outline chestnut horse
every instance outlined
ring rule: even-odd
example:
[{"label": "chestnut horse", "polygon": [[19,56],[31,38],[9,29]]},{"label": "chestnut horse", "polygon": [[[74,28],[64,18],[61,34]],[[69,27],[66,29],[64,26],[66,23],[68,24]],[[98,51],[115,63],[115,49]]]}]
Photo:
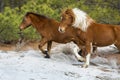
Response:
[{"label": "chestnut horse", "polygon": [[[77,44],[80,49],[81,49],[81,45],[83,45],[83,41],[81,41],[77,35],[76,29],[75,29],[71,27],[67,29],[65,33],[60,33],[58,30],[59,25],[60,23],[53,19],[51,19],[45,16],[38,14],[30,12],[28,12],[24,17],[19,27],[21,31],[22,30],[23,30],[28,27],[32,25],[41,35],[42,38],[38,47],[39,47],[39,48],[42,52],[43,53],[46,55],[45,58],[49,58],[50,57],[49,54],[51,49],[52,41],[54,41],[58,43],[67,43],[72,41],[76,44]],[[78,54],[77,50],[75,48],[74,50],[75,56],[76,56],[78,60],[83,61],[84,61],[84,58]],[[41,48],[47,43],[47,51],[49,52],[47,52]],[[85,50],[81,50],[84,51],[85,53]]]},{"label": "chestnut horse", "polygon": [[71,26],[75,28],[79,29],[80,40],[84,40],[85,44],[86,52],[87,52],[86,61],[84,65],[82,66],[84,67],[88,67],[90,59],[90,58],[92,51],[92,46],[103,47],[103,46],[107,46],[113,44],[118,48],[119,51],[120,49],[120,26],[116,25],[105,24],[101,24],[96,22],[83,11],[79,9],[75,8],[73,9],[68,9],[62,13],[62,19],[60,23],[59,30],[61,32],[65,32],[68,27]]}]

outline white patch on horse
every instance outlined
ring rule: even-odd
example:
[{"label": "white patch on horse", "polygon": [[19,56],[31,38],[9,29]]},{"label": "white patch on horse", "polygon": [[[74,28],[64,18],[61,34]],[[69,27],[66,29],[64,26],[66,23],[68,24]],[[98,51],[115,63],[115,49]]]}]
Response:
[{"label": "white patch on horse", "polygon": [[90,51],[91,55],[93,52],[93,48],[92,43],[90,43],[91,51],[90,49],[91,53]]},{"label": "white patch on horse", "polygon": [[89,52],[86,57],[86,65],[89,65],[90,63],[90,58],[91,54]]},{"label": "white patch on horse", "polygon": [[83,57],[78,54],[78,48],[76,47],[74,47],[73,52],[77,58],[78,60],[83,61],[85,60]]},{"label": "white patch on horse", "polygon": [[87,54],[86,58],[85,67],[88,66],[89,66],[90,62],[90,57],[92,53],[93,50],[92,43],[90,43],[91,50],[90,53]]},{"label": "white patch on horse", "polygon": [[72,9],[72,10],[75,16],[75,22],[73,23],[73,27],[78,28],[79,28],[83,31],[86,31],[89,26],[93,21],[92,18],[88,17],[88,15],[83,11],[77,8],[76,8]]}]

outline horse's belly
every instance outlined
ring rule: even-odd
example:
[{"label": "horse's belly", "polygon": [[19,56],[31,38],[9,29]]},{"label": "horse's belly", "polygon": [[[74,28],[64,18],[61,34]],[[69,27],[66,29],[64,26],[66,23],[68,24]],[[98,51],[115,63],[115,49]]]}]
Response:
[{"label": "horse's belly", "polygon": [[99,47],[108,46],[114,43],[114,40],[100,40],[96,41],[93,43],[94,45]]},{"label": "horse's belly", "polygon": [[107,46],[113,44],[115,40],[115,37],[113,31],[108,31],[110,32],[102,32],[102,35],[96,32],[96,34],[94,34],[94,36],[93,41],[95,45],[100,46]]},{"label": "horse's belly", "polygon": [[58,38],[54,40],[55,42],[60,43],[66,43],[71,42],[71,39],[62,38]]}]

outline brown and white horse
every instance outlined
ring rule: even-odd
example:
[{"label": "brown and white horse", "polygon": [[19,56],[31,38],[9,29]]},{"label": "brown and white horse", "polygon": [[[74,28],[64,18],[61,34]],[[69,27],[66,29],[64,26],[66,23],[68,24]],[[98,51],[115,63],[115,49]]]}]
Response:
[{"label": "brown and white horse", "polygon": [[[24,17],[19,27],[21,31],[22,30],[23,30],[32,25],[40,34],[42,38],[39,45],[39,49],[43,52],[42,53],[46,54],[45,57],[47,58],[51,57],[48,55],[50,54],[51,46],[53,41],[59,43],[67,43],[72,41],[81,49],[81,45],[83,45],[83,41],[78,38],[80,37],[76,35],[78,34],[77,31],[79,30],[75,31],[77,30],[71,27],[68,28],[65,33],[60,33],[58,30],[58,28],[60,24],[59,22],[53,19],[47,17],[43,15],[38,14],[31,12],[27,12]],[[83,61],[84,61],[84,58],[78,54],[77,50],[78,49],[74,48],[74,53],[78,60]],[[47,52],[41,48],[47,43],[47,48],[48,52]],[[84,51],[85,53],[85,51],[83,48],[82,51]]]},{"label": "brown and white horse", "polygon": [[86,60],[85,65],[84,63],[83,67],[88,67],[90,59],[90,58],[92,51],[92,46],[102,47],[103,46],[107,46],[113,44],[118,48],[119,51],[120,49],[120,26],[116,25],[105,24],[101,24],[96,22],[83,11],[77,8],[73,8],[75,9],[68,9],[64,12],[62,14],[62,19],[60,23],[59,30],[61,32],[65,32],[67,28],[71,26],[75,28],[79,29],[79,35],[82,37],[80,37],[81,39],[79,40],[84,40],[87,53]]}]

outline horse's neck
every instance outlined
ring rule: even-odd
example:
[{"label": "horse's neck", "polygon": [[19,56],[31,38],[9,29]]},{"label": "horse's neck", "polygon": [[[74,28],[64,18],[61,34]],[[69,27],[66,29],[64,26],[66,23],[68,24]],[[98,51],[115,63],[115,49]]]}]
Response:
[{"label": "horse's neck", "polygon": [[79,39],[81,39],[83,41],[87,40],[86,39],[86,32],[83,32],[83,31],[79,29],[77,32],[77,33],[79,37]]},{"label": "horse's neck", "polygon": [[32,24],[37,30],[41,30],[44,26],[44,19],[40,18],[34,18],[32,19],[31,17],[32,23]]}]

